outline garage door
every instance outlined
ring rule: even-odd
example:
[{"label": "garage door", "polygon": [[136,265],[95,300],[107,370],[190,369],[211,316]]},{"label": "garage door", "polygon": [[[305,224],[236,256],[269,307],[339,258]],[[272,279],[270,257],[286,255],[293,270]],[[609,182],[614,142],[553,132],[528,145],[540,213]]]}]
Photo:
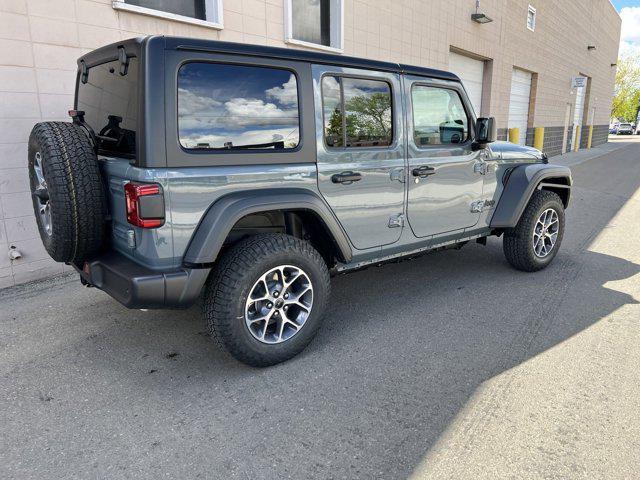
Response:
[{"label": "garage door", "polygon": [[508,124],[509,128],[519,128],[519,144],[524,145],[526,140],[526,134],[528,122],[529,108],[532,77],[531,73],[519,69],[513,68],[510,96]]},{"label": "garage door", "polygon": [[459,76],[463,83],[477,116],[481,114],[484,67],[484,61],[479,60],[466,56],[451,52],[450,55],[449,67],[450,71]]}]

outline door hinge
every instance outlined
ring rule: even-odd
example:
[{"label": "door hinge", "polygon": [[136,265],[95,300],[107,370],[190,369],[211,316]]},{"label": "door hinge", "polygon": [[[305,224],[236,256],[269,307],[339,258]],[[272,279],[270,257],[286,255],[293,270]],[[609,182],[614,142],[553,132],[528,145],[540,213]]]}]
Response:
[{"label": "door hinge", "polygon": [[404,221],[405,217],[404,214],[398,214],[390,217],[388,225],[389,228],[393,228],[402,227],[404,226]]},{"label": "door hinge", "polygon": [[488,171],[488,165],[485,161],[479,161],[474,164],[474,173],[479,173],[477,174],[485,175]]},{"label": "door hinge", "polygon": [[401,183],[405,183],[405,177],[406,171],[405,167],[398,167],[400,168],[395,168],[391,170],[390,175],[390,179],[393,181],[398,181]]},{"label": "door hinge", "polygon": [[471,207],[470,211],[475,213],[479,213],[486,209],[491,208],[496,205],[494,200],[479,200],[471,203]]}]

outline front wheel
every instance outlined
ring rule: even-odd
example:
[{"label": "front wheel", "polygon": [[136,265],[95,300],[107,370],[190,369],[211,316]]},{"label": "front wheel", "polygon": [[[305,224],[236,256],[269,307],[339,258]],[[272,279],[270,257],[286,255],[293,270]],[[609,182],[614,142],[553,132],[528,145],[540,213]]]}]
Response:
[{"label": "front wheel", "polygon": [[283,234],[267,234],[250,237],[234,246],[221,257],[208,282],[204,299],[204,316],[211,335],[237,359],[252,366],[265,367],[285,361],[301,352],[313,339],[321,323],[322,315],[329,296],[330,285],[327,267],[321,256],[308,242]]},{"label": "front wheel", "polygon": [[516,227],[505,231],[503,243],[503,251],[508,262],[516,269],[529,272],[538,271],[549,265],[557,253],[563,238],[565,222],[564,206],[559,196],[554,192],[539,190],[533,194]]}]

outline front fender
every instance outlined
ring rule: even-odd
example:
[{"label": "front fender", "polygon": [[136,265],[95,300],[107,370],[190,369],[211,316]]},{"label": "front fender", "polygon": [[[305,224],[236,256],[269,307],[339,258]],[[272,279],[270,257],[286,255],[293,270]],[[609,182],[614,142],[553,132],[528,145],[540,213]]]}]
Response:
[{"label": "front fender", "polygon": [[490,224],[491,228],[511,228],[516,226],[535,189],[541,184],[552,179],[565,179],[566,183],[565,188],[571,188],[572,182],[571,172],[568,167],[551,164],[530,164],[528,165],[521,165],[513,169],[508,177],[502,194],[492,217]]},{"label": "front fender", "polygon": [[317,215],[329,231],[342,258],[346,262],[350,261],[352,257],[351,247],[343,230],[329,208],[321,198],[308,190],[300,189],[263,189],[233,193],[223,196],[212,204],[204,215],[191,239],[182,262],[188,266],[209,265],[215,261],[226,238],[233,227],[240,219],[247,215],[260,212],[283,210],[311,211]]}]

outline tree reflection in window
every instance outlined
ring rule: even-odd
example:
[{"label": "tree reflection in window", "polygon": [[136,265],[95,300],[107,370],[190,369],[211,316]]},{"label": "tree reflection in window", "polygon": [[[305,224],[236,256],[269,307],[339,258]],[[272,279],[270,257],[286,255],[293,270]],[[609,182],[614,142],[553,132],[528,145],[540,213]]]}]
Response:
[{"label": "tree reflection in window", "polygon": [[391,145],[393,139],[391,93],[388,82],[356,78],[327,76],[323,78],[322,84],[325,136],[327,147],[378,147]]}]

